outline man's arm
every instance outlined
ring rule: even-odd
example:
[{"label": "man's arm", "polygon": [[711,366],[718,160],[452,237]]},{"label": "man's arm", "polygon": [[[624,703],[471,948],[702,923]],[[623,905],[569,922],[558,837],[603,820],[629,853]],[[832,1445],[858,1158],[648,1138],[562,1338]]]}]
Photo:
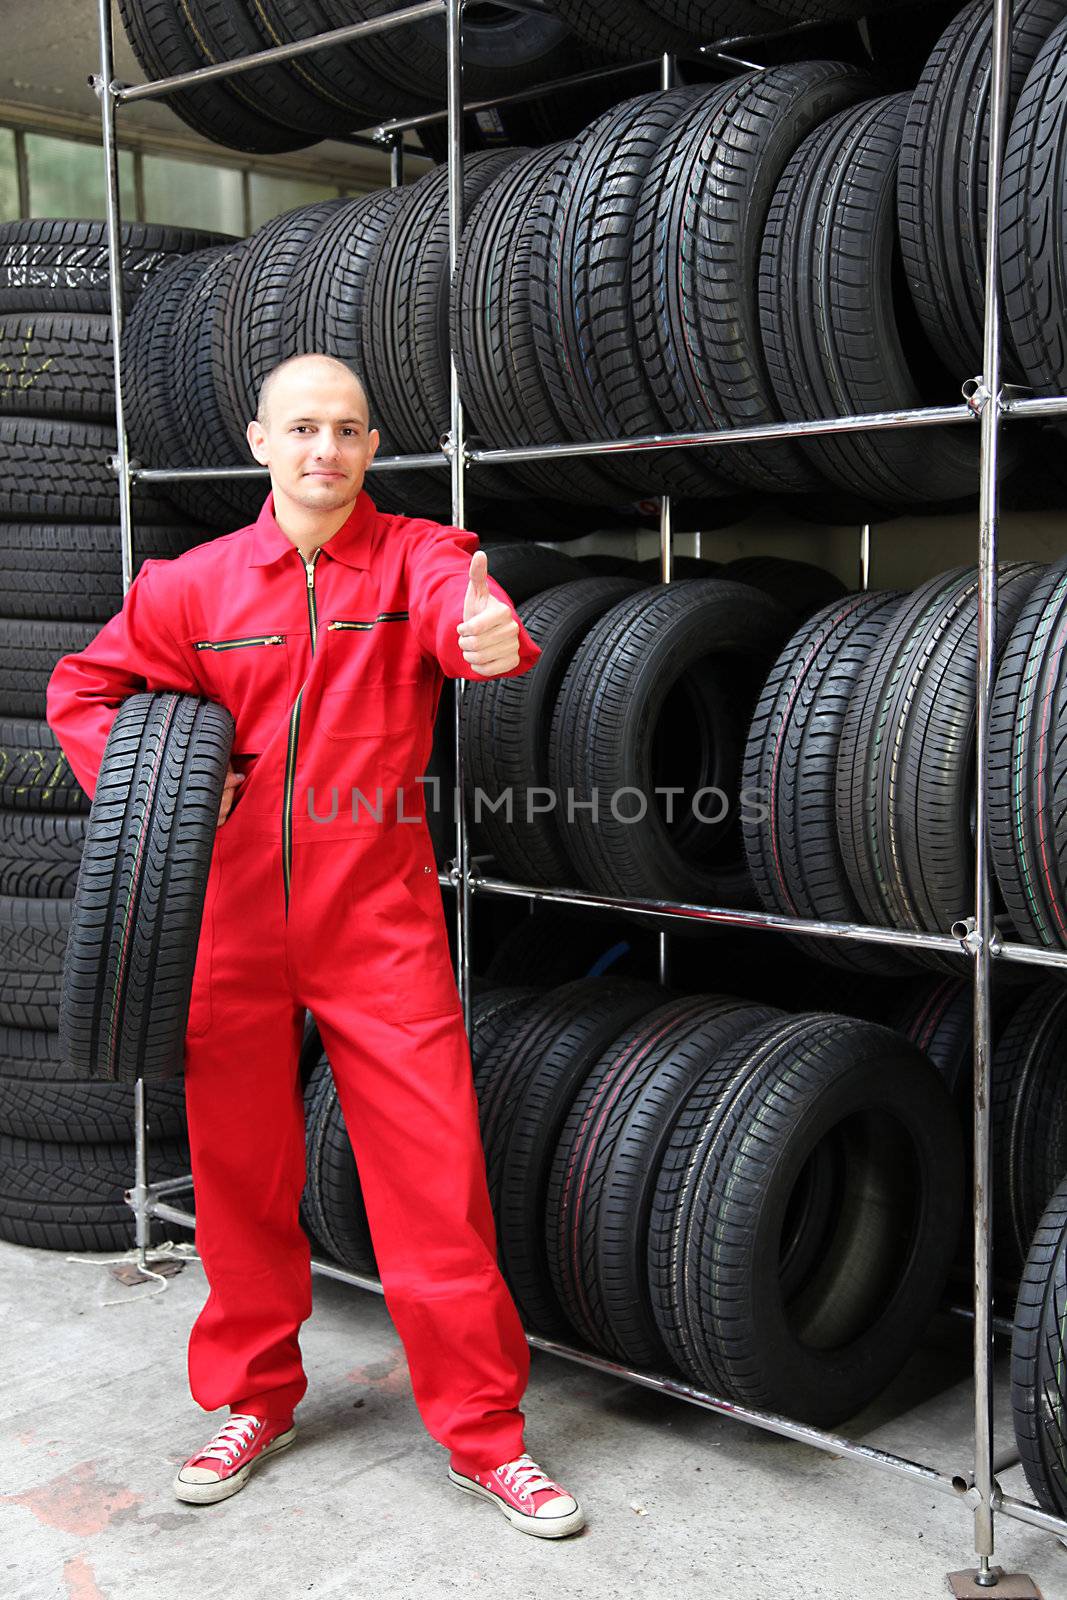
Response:
[{"label": "man's arm", "polygon": [[[486,676],[512,677],[529,670],[542,653],[525,628],[505,591],[490,575],[486,580],[488,596],[505,606],[517,627],[518,663],[505,670],[485,673],[469,662],[459,641],[463,625],[472,621],[469,607],[465,618],[465,603],[471,578],[471,559],[479,547],[477,535],[464,529],[428,524],[411,538],[407,558],[408,598],[409,615],[422,648],[437,659],[447,677],[484,681]],[[473,636],[468,627],[463,636]]]},{"label": "man's arm", "polygon": [[46,718],[81,785],[93,797],[107,738],[121,702],[136,692],[167,689],[197,695],[205,692],[195,677],[189,658],[171,634],[167,619],[168,608],[160,594],[156,570],[167,563],[146,561],[128,592],[121,612],[108,621],[85,650],[62,657],[54,669],[48,684]]}]

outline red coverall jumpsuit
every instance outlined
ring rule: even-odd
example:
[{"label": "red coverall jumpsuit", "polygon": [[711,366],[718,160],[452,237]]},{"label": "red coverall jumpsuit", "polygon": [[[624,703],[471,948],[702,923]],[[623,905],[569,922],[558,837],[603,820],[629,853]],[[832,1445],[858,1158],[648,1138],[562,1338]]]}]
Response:
[{"label": "red coverall jumpsuit", "polygon": [[[529,1352],[515,1307],[498,1269],[468,1045],[453,974],[422,785],[443,676],[475,678],[456,642],[476,535],[430,522],[381,514],[363,491],[348,519],[307,564],[276,522],[270,497],[254,525],[195,548],[174,561],[146,563],[116,615],[85,650],[61,659],[49,681],[47,717],[83,787],[92,795],[111,722],[122,699],[145,688],[183,691],[222,703],[235,717],[234,768],[247,774],[215,839],[192,989],[185,1075],[199,1248],[211,1290],[189,1340],[189,1385],[198,1404],[287,1419],[306,1389],[297,1332],[311,1311],[309,1245],[297,1219],[305,1171],[303,1112],[297,1066],[305,1006],[318,1021],[356,1157],[387,1305],[406,1351],[415,1398],[426,1426],[462,1472],[485,1471],[521,1454]],[[520,674],[541,654],[520,623]]]}]

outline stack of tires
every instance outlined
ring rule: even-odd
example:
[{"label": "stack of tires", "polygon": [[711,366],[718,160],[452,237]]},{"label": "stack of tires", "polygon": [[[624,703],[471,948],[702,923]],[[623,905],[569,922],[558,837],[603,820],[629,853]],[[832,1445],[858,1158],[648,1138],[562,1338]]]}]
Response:
[{"label": "stack of tires", "polygon": [[843,588],[831,574],[805,564],[764,558],[685,568],[712,575],[680,578],[668,585],[647,582],[649,574],[592,577],[552,588],[518,605],[520,616],[543,652],[534,674],[472,684],[465,698],[464,752],[471,783],[471,819],[503,874],[525,883],[586,887],[599,893],[738,906],[752,901],[740,830],[741,759],[753,705],[775,657],[800,617]]},{"label": "stack of tires", "polygon": [[[973,803],[979,594],[977,568],[963,568],[937,575],[908,595],[873,593],[850,595],[820,612],[789,641],[765,686],[751,724],[743,782],[765,800],[767,816],[743,821],[747,857],[762,906],[783,914],[947,934],[974,909]],[[963,956],[816,940],[810,948],[823,959],[848,968],[893,974],[921,965],[962,970]],[[1032,563],[1004,563],[997,578],[997,630],[1001,652],[1043,570]],[[1000,753],[993,751],[995,785],[1004,771]]]},{"label": "stack of tires", "polygon": [[[130,390],[131,449],[151,465],[251,465],[245,434],[265,373],[286,357],[322,350],[350,362],[364,376],[383,455],[435,450],[448,424],[447,292],[448,276],[447,186],[443,169],[408,187],[298,208],[265,223],[249,240],[192,255],[157,280],[143,297],[123,336],[123,364]],[[444,463],[439,469],[373,473],[368,485],[381,510],[404,510],[449,519],[449,473]],[[266,490],[265,479],[174,485],[171,494],[190,510],[238,526],[254,517]],[[470,158],[471,193],[475,195],[510,154],[487,154]],[[473,516],[485,512],[487,494],[526,493],[491,475],[474,487]]]},{"label": "stack of tires", "polygon": [[[827,1426],[856,1413],[885,1386],[919,1342],[944,1290],[963,1214],[962,1138],[948,1091],[933,1064],[897,1032],[829,1012],[790,1014],[706,992],[681,997],[634,979],[594,975],[545,990],[519,986],[484,990],[474,1001],[472,1056],[501,1266],[527,1328],[643,1369],[675,1374],[725,1397]],[[374,1258],[356,1170],[325,1056],[307,1085],[308,1175],[304,1206],[314,1237],[329,1257],[357,1272],[374,1273]]]},{"label": "stack of tires", "polygon": [[[123,602],[116,480],[107,463],[115,449],[114,390],[104,229],[101,223],[38,220],[0,226],[0,556],[5,600],[0,635],[0,1234],[17,1242],[54,1248],[97,1249],[129,1244],[132,1224],[121,1194],[132,1177],[132,1086],[80,1083],[61,1055],[57,1032],[63,958],[85,836],[88,802],[44,720],[46,683],[59,656],[84,647]],[[123,237],[124,286],[131,301],[183,253],[209,244],[212,236],[187,230],[130,226]],[[137,498],[136,560],[171,557],[205,536],[182,525],[180,511],[160,498]],[[172,1087],[148,1099],[152,1137],[172,1142],[184,1136],[184,1097]]]},{"label": "stack of tires", "polygon": [[[167,96],[167,103],[196,133],[233,148],[262,153],[295,150],[331,136],[343,136],[376,120],[436,111],[445,105],[446,46],[443,16],[432,16],[404,26]],[[120,11],[131,46],[149,78],[168,77],[380,16],[404,8],[405,0],[191,0],[177,11],[149,0],[120,0]],[[508,93],[580,70],[597,59],[579,45],[562,18],[542,12],[477,6],[464,18],[464,68],[466,97],[478,99]],[[505,109],[495,117],[468,119],[468,139],[550,137],[552,125],[588,110],[588,100],[573,94],[548,108],[535,102]]]},{"label": "stack of tires", "polygon": [[[282,357],[322,348],[351,361],[366,379],[384,455],[434,452],[448,427],[450,339],[472,439],[495,447],[754,425],[954,402],[979,363],[990,21],[980,0],[954,18],[911,91],[879,97],[874,80],[845,61],[808,60],[622,101],[562,143],[475,152],[465,159],[465,222],[457,270],[449,291],[446,172],[435,170],[404,189],[306,206],[269,222],[248,242],[160,282],[127,351],[144,421],[136,446],[146,458],[225,465],[248,460],[243,433],[263,374]],[[738,515],[738,498],[784,494],[794,504],[813,499],[836,518],[974,501],[979,431],[974,426],[852,433],[759,445],[478,467],[471,475],[472,517],[491,526],[493,506],[537,495],[576,505],[628,508],[666,490],[712,515]],[[1014,266],[1048,252],[1040,139],[1060,142],[1061,0],[1028,0],[1015,72],[1014,175],[1002,226],[1015,350],[1008,366],[1049,388],[1062,385],[1053,345],[1065,294],[1050,267],[1041,294]],[[446,472],[375,473],[372,486],[383,507],[450,514]],[[243,490],[199,488],[218,514],[239,512]],[[1034,450],[1013,436],[1002,441],[1002,477]]]}]

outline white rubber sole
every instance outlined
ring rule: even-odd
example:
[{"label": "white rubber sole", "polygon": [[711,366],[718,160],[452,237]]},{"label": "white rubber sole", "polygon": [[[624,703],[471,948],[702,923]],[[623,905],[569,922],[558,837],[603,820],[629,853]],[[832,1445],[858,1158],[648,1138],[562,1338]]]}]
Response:
[{"label": "white rubber sole", "polygon": [[296,1436],[295,1425],[274,1439],[251,1461],[231,1476],[212,1483],[190,1483],[182,1481],[179,1473],[175,1478],[173,1486],[175,1495],[181,1501],[193,1504],[215,1503],[228,1498],[242,1489],[253,1471],[261,1462],[292,1444]]},{"label": "white rubber sole", "polygon": [[450,1465],[448,1472],[450,1482],[462,1491],[482,1498],[494,1504],[507,1518],[513,1527],[524,1533],[543,1538],[562,1538],[578,1531],[585,1525],[585,1517],[580,1505],[569,1515],[546,1519],[524,1514],[508,1505],[490,1490],[457,1473]]}]

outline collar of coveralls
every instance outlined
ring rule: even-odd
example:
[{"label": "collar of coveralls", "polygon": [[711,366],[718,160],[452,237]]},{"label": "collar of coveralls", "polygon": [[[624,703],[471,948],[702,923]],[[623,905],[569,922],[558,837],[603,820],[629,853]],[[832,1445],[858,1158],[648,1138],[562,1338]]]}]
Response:
[{"label": "collar of coveralls", "polygon": [[[376,516],[376,506],[365,490],[361,490],[349,516],[344,523],[320,548],[326,554],[351,567],[366,570],[370,567],[372,535]],[[266,566],[291,553],[299,555],[296,547],[280,528],[274,514],[273,494],[269,494],[255,523],[249,566]]]}]

